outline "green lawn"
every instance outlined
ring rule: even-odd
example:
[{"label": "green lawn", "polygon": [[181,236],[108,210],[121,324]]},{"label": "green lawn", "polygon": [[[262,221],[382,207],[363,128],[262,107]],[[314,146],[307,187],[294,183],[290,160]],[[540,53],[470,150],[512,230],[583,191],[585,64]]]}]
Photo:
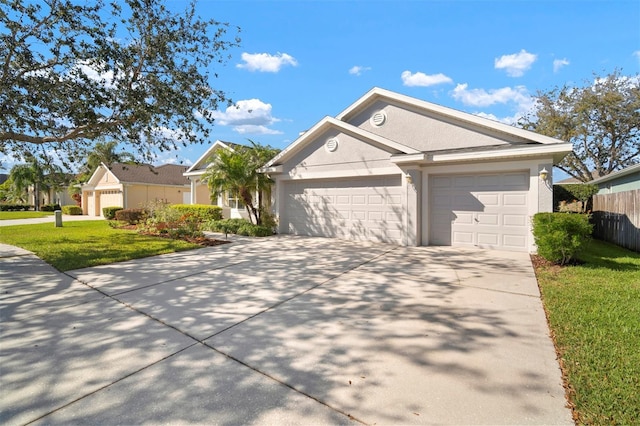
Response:
[{"label": "green lawn", "polygon": [[103,220],[95,221],[66,221],[63,227],[57,228],[49,223],[0,227],[0,242],[17,246],[33,252],[39,257],[59,270],[63,271],[151,256],[160,254],[197,248],[201,246],[184,241],[141,235],[134,231],[111,228],[108,222]]},{"label": "green lawn", "polygon": [[50,216],[53,216],[53,212],[28,211],[27,211],[0,211],[0,220],[23,219],[34,218],[38,218]]},{"label": "green lawn", "polygon": [[637,424],[640,419],[640,254],[632,252],[610,244],[594,240],[580,257],[584,264],[562,268],[555,266],[541,266],[536,270],[545,306],[568,384],[571,402],[574,406],[578,424]]}]

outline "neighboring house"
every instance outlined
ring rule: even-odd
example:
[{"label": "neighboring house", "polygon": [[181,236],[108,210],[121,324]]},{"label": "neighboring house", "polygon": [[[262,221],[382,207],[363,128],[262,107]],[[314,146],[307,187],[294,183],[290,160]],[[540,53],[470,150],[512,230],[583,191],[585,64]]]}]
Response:
[{"label": "neighboring house", "polygon": [[86,184],[82,185],[82,201],[83,214],[91,216],[102,216],[102,207],[119,206],[125,208],[140,208],[151,202],[163,202],[172,204],[189,203],[190,197],[190,187],[189,180],[182,175],[187,170],[185,166],[169,164],[158,166],[115,163],[110,167],[102,163],[94,173]]},{"label": "neighboring house", "polygon": [[587,183],[598,185],[599,189],[598,194],[607,194],[639,189],[640,189],[640,163],[621,170],[613,172],[605,176],[595,179]]},{"label": "neighboring house", "polygon": [[249,218],[245,206],[237,196],[225,193],[217,194],[217,196],[213,197],[207,185],[202,179],[207,170],[212,158],[218,150],[224,149],[233,151],[235,147],[242,146],[238,144],[216,140],[212,146],[190,167],[185,171],[184,176],[188,178],[190,183],[190,204],[210,204],[222,207],[223,218]]},{"label": "neighboring house", "polygon": [[530,219],[536,212],[552,211],[552,169],[573,147],[569,143],[497,122],[378,88],[374,88],[334,118],[327,116],[302,135],[260,170],[275,179],[273,210],[279,221],[279,232],[284,233],[392,243],[411,246],[428,245],[472,246],[517,251],[535,251]]}]

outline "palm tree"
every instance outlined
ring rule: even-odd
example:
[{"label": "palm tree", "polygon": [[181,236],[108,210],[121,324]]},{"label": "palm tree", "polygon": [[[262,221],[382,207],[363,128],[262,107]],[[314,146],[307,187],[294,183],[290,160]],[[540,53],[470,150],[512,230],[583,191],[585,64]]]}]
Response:
[{"label": "palm tree", "polygon": [[13,186],[16,192],[22,194],[26,193],[27,198],[21,200],[28,201],[28,194],[29,186],[33,185],[34,203],[34,209],[38,212],[40,203],[40,191],[49,189],[45,179],[43,167],[40,165],[35,157],[30,157],[28,163],[24,164],[18,164],[13,167],[10,172],[10,178],[13,182]]},{"label": "palm tree", "polygon": [[[233,150],[219,150],[213,158],[203,178],[214,196],[224,192],[241,199],[245,206],[250,220],[258,225],[262,224],[261,213],[263,205],[263,194],[270,190],[271,182],[265,175],[258,173],[257,169],[267,162],[277,151],[269,146],[265,147],[251,141],[253,147],[234,146]],[[258,196],[258,206],[254,204],[254,196],[257,192]]]},{"label": "palm tree", "polygon": [[100,142],[96,143],[94,147],[87,157],[86,161],[81,170],[87,178],[91,176],[100,165],[102,163],[110,167],[113,163],[131,162],[135,161],[134,155],[125,151],[115,152],[119,142],[111,141],[103,143]]}]

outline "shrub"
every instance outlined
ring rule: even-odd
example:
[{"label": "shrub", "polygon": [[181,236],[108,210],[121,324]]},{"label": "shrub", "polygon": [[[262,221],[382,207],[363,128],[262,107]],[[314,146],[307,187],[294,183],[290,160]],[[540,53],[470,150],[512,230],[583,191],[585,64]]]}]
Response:
[{"label": "shrub", "polygon": [[141,222],[146,219],[147,214],[146,210],[142,209],[124,209],[116,211],[115,215],[115,219],[119,221],[127,222],[129,224],[136,224]]},{"label": "shrub", "polygon": [[557,213],[536,213],[533,218],[533,233],[535,242],[538,248],[538,254],[547,260],[562,265],[568,264],[584,247],[589,240],[591,235],[593,226],[589,222],[589,216],[585,214]]},{"label": "shrub", "polygon": [[218,206],[199,204],[192,205],[188,204],[175,204],[170,206],[170,209],[177,211],[182,215],[188,215],[193,217],[197,222],[204,223],[214,220],[222,220],[222,208]]},{"label": "shrub", "polygon": [[33,206],[25,204],[0,204],[0,211],[29,211]]},{"label": "shrub", "polygon": [[598,186],[584,183],[578,184],[570,184],[554,185],[553,191],[554,207],[555,208],[561,211],[579,211],[583,213],[591,210],[591,197],[598,192]]},{"label": "shrub", "polygon": [[212,231],[237,234],[240,227],[245,224],[249,224],[248,220],[237,218],[233,219],[227,219],[211,221],[204,227]]},{"label": "shrub", "polygon": [[70,215],[81,215],[83,214],[82,209],[76,205],[64,205],[66,206],[62,206],[61,211],[62,209],[63,214]]},{"label": "shrub", "polygon": [[209,222],[206,227],[211,231],[235,234],[246,236],[263,237],[273,235],[273,230],[271,227],[262,225],[255,225],[245,219],[235,218],[237,219],[227,219]]},{"label": "shrub", "polygon": [[58,204],[48,204],[41,206],[40,210],[44,212],[50,212],[58,210],[61,210],[61,206]]},{"label": "shrub", "polygon": [[273,230],[267,226],[259,225],[255,225],[251,223],[247,222],[240,226],[237,232],[238,235],[258,237],[264,237],[268,236],[273,235]]},{"label": "shrub", "polygon": [[123,210],[123,207],[117,206],[113,206],[109,207],[105,207],[102,209],[103,215],[106,219],[111,220],[115,219],[116,212],[120,210]]}]

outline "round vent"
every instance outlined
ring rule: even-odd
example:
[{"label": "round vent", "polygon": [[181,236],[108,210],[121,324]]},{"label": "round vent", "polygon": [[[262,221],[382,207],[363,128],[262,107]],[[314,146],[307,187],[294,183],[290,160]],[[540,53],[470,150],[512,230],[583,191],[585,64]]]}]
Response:
[{"label": "round vent", "polygon": [[385,112],[383,111],[377,111],[371,116],[370,121],[370,122],[373,126],[378,127],[382,126],[386,121],[387,117]]},{"label": "round vent", "polygon": [[332,138],[327,140],[325,146],[327,150],[327,151],[332,152],[336,151],[338,147],[338,141],[336,138]]}]

